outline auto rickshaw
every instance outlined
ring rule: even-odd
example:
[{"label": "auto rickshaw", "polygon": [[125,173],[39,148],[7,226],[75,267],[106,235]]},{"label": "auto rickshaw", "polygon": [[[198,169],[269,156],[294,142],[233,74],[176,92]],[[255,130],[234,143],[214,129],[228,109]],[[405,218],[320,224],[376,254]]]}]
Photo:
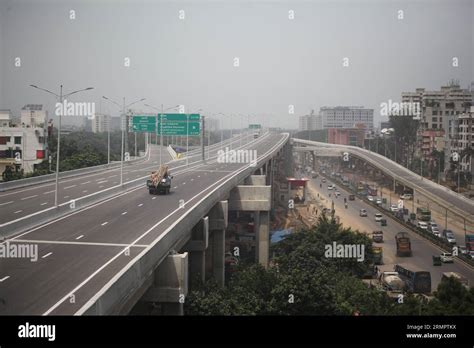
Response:
[{"label": "auto rickshaw", "polygon": [[381,226],[387,226],[387,220],[385,219],[381,219],[380,222],[381,222]]},{"label": "auto rickshaw", "polygon": [[441,266],[442,264],[440,256],[434,255],[432,256],[433,266]]}]

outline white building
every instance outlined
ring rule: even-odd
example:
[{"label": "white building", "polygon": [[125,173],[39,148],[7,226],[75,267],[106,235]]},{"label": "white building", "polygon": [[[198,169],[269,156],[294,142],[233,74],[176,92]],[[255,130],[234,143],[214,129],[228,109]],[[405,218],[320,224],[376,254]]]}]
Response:
[{"label": "white building", "polygon": [[96,113],[94,118],[91,121],[91,129],[93,133],[98,133],[107,132],[109,129],[111,121],[111,117],[110,115],[100,114]]},{"label": "white building", "polygon": [[306,115],[302,116],[299,117],[299,129],[300,131],[313,130],[318,130],[322,129],[321,115],[314,115],[314,110],[312,110],[310,115]]},{"label": "white building", "polygon": [[373,130],[373,117],[374,109],[367,109],[361,106],[338,106],[336,107],[323,107],[320,109],[320,113],[322,125],[322,129],[335,128],[357,128],[358,125],[363,124],[366,130]]},{"label": "white building", "polygon": [[7,165],[16,165],[26,173],[29,173],[34,171],[36,165],[42,162],[47,157],[47,144],[45,134],[47,134],[45,128],[33,127],[0,127],[0,173],[3,173]]},{"label": "white building", "polygon": [[20,119],[21,117],[21,125],[27,127],[39,127],[44,128],[48,120],[48,115],[47,111],[43,110],[43,105],[39,104],[26,104],[21,110]]},{"label": "white building", "polygon": [[11,125],[13,118],[11,111],[12,110],[0,110],[0,127],[7,127],[11,126]]}]

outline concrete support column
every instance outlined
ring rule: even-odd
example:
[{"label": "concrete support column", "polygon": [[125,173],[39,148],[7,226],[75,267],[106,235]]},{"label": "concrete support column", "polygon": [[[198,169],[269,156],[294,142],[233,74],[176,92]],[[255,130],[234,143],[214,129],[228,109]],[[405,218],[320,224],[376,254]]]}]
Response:
[{"label": "concrete support column", "polygon": [[255,213],[256,244],[256,261],[266,268],[268,267],[269,257],[269,211],[259,211]]},{"label": "concrete support column", "polygon": [[212,230],[213,239],[213,243],[212,247],[213,251],[212,260],[212,269],[213,275],[216,281],[220,286],[224,286],[225,282],[225,230]]},{"label": "concrete support column", "polygon": [[181,254],[172,254],[167,256],[161,263],[155,271],[153,283],[144,295],[142,301],[147,302],[160,303],[161,312],[157,314],[166,315],[183,315],[183,305],[188,292],[188,252]]},{"label": "concrete support column", "polygon": [[193,229],[191,234],[192,236],[190,241],[184,246],[184,250],[188,251],[189,253],[190,271],[193,279],[197,274],[204,283],[205,279],[205,270],[206,250],[208,246],[209,240],[209,218],[206,216]]}]

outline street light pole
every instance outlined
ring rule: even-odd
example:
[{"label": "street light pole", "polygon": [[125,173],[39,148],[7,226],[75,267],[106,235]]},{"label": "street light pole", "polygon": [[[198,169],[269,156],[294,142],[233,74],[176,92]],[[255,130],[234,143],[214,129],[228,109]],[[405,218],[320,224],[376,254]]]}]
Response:
[{"label": "street light pole", "polygon": [[60,94],[58,95],[46,89],[41,88],[35,85],[29,85],[32,87],[43,91],[53,95],[58,98],[61,106],[60,109],[58,127],[57,153],[56,156],[56,164],[55,187],[55,206],[58,206],[58,199],[59,177],[59,172],[60,150],[60,142],[61,126],[61,122],[63,110],[63,99],[73,94],[93,89],[93,87],[89,87],[84,89],[74,91],[63,96],[63,85],[60,85]]}]

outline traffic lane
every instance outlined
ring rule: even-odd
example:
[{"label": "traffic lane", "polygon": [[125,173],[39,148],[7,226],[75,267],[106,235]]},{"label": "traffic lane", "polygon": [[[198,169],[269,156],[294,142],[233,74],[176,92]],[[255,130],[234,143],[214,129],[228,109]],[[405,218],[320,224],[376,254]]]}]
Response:
[{"label": "traffic lane", "polygon": [[[384,230],[384,243],[379,244],[383,247],[384,266],[380,268],[385,270],[389,269],[393,270],[392,266],[398,263],[419,267],[431,272],[432,282],[432,288],[435,289],[440,282],[443,272],[453,271],[461,274],[468,278],[471,284],[474,284],[474,273],[472,269],[457,260],[452,264],[444,264],[441,266],[433,266],[432,261],[432,256],[441,254],[440,250],[417,234],[407,229],[402,225],[392,219],[386,214],[382,213],[387,219],[387,226],[382,227],[380,224],[375,222],[375,214],[379,211],[358,198],[354,201],[349,201],[347,212],[350,216],[351,220],[356,220],[366,226],[365,230],[370,234],[374,230]],[[395,234],[402,231],[407,232],[410,237],[413,253],[412,257],[397,257],[396,252]],[[346,209],[344,208],[343,195],[347,196],[350,194],[345,188],[334,183],[341,192],[342,196],[334,200],[335,204],[336,214],[340,211],[345,213]],[[369,217],[360,217],[359,214],[360,209],[366,209]],[[319,182],[315,186],[319,189]],[[321,194],[328,194],[327,190]],[[375,245],[380,245],[376,242]]]},{"label": "traffic lane", "polygon": [[[217,163],[210,165],[203,165],[196,168],[191,168],[189,172],[185,169],[183,174],[176,174],[172,181],[172,191],[170,195],[150,196],[144,182],[143,186],[125,194],[108,200],[51,222],[15,237],[30,240],[68,240],[72,241],[79,237],[84,241],[105,242],[129,242],[134,239],[134,231],[140,231],[139,226],[146,228],[151,226],[170,209],[178,207],[180,198],[186,200],[228,173],[222,172],[217,172],[209,177],[205,183],[197,185],[198,181],[204,180],[208,174],[206,168],[212,170],[223,166]],[[132,232],[125,235],[115,232],[113,227],[124,223],[129,219],[139,224],[132,228]],[[229,170],[235,170],[243,165],[237,164],[229,167]],[[263,144],[268,146],[273,140],[268,140]],[[175,192],[179,184],[183,189]],[[106,233],[112,229],[112,235]],[[195,174],[196,169],[201,171]]]},{"label": "traffic lane", "polygon": [[[34,262],[24,259],[0,259],[0,279],[8,275],[8,279],[0,283],[0,298],[4,300],[0,302],[0,315],[41,315],[98,269],[98,265],[103,265],[125,248],[120,246],[73,245],[58,244],[38,244],[38,261]],[[136,246],[130,248],[130,255],[122,255],[116,259],[115,268],[123,267],[144,248]],[[66,300],[66,304],[71,307],[70,315],[75,307],[89,300],[80,293],[75,296],[75,304],[71,303],[71,299]],[[91,282],[89,286],[94,287],[95,283]]]},{"label": "traffic lane", "polygon": [[[0,206],[2,213],[0,216],[0,223],[4,223],[54,206],[55,186],[54,182],[45,185],[24,189],[10,191],[4,194],[1,199]],[[58,199],[59,204],[91,194],[111,187],[120,183],[120,168],[118,169],[111,169],[97,173],[61,180],[59,184]],[[124,181],[128,181],[136,178],[136,174],[130,174],[130,169],[126,170],[130,166],[124,167]],[[135,166],[149,166],[148,162]],[[170,158],[169,153],[166,157]]]},{"label": "traffic lane", "polygon": [[[105,270],[103,268],[100,272],[93,276],[92,281],[86,283],[81,289],[87,293],[88,295],[86,296],[91,296],[95,293],[93,289],[94,287],[99,288],[104,285],[105,285],[106,280],[110,279],[113,275],[114,274],[104,275],[100,274]],[[68,281],[70,281],[67,279],[63,279],[61,280],[62,284],[67,284],[69,285]],[[87,259],[90,257],[88,253],[83,253],[82,256]],[[69,251],[70,252],[65,254],[67,255],[66,256],[70,253],[75,253],[74,249]],[[56,247],[60,247],[65,245],[53,245]],[[104,277],[104,281],[100,281],[100,277]],[[68,274],[71,272],[63,272],[63,274]],[[43,274],[50,274],[48,273],[43,271],[42,270]],[[21,303],[21,297],[17,298]],[[220,171],[216,171],[215,174],[220,173]],[[67,292],[66,294],[61,297],[62,298],[68,294]],[[98,261],[97,266],[101,263],[99,262]],[[135,228],[133,225],[131,228]],[[69,313],[67,310],[65,313]],[[77,247],[77,244],[74,246]],[[69,290],[67,291],[71,291],[73,290]],[[55,298],[58,299],[58,297]],[[94,253],[96,252],[95,250]],[[119,269],[121,268],[116,268]],[[75,279],[75,274],[74,277]],[[63,313],[65,312],[60,312]]]}]

